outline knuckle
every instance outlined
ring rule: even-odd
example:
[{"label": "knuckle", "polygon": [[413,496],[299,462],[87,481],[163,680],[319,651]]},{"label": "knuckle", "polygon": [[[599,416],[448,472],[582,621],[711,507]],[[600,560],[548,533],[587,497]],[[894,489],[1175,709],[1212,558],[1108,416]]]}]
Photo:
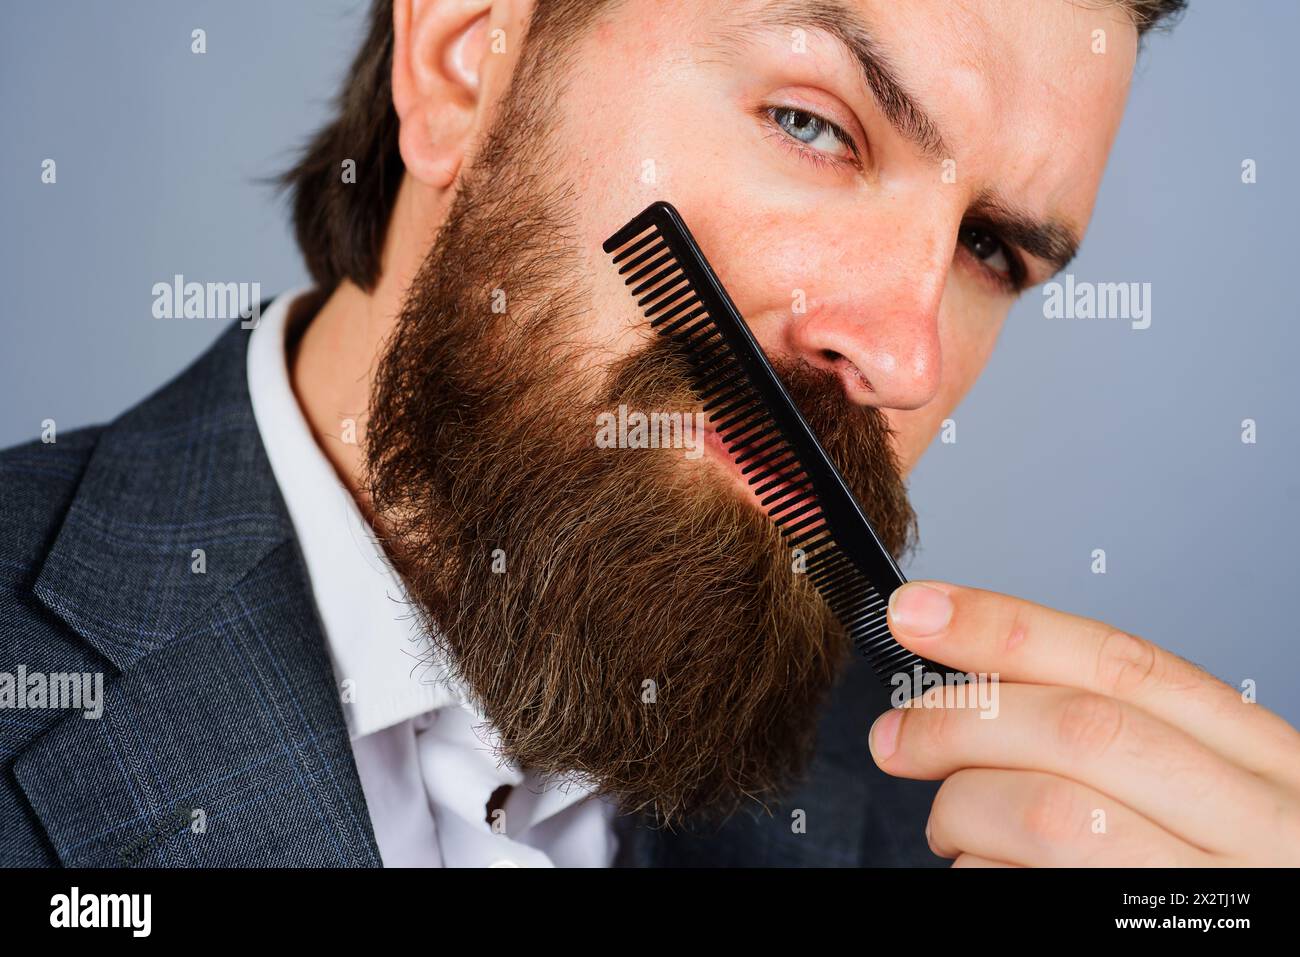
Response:
[{"label": "knuckle", "polygon": [[1007,649],[1011,649],[1023,643],[1029,632],[1028,618],[1023,607],[1016,605],[1009,624],[1004,631],[1003,646]]},{"label": "knuckle", "polygon": [[1082,693],[1070,697],[1062,708],[1059,720],[1059,737],[1067,759],[1096,759],[1110,750],[1123,732],[1124,724],[1124,712],[1119,702],[1103,695]]},{"label": "knuckle", "polygon": [[1130,695],[1139,691],[1155,680],[1159,659],[1158,649],[1153,643],[1119,630],[1111,630],[1099,645],[1096,667],[1096,676],[1099,685],[1105,692],[1118,695]]},{"label": "knuckle", "polygon": [[966,808],[971,786],[976,785],[979,775],[978,769],[960,769],[944,779],[933,799],[927,826],[927,836],[932,850],[938,853],[936,846],[944,843],[952,834],[952,824],[963,820],[967,815]]},{"label": "knuckle", "polygon": [[923,720],[918,722],[926,728],[925,735],[929,744],[936,752],[943,752],[952,748],[957,744],[960,730],[960,716],[955,709],[944,707],[941,702],[922,711]]},{"label": "knuckle", "polygon": [[1021,824],[1026,835],[1035,842],[1055,847],[1074,843],[1088,824],[1090,810],[1082,806],[1075,789],[1066,779],[1050,778],[1035,788],[1023,811]]},{"label": "knuckle", "polygon": [[959,808],[974,774],[974,769],[960,769],[947,777],[939,787],[932,802],[930,818],[932,822],[942,823],[948,819],[948,815],[960,813]]}]

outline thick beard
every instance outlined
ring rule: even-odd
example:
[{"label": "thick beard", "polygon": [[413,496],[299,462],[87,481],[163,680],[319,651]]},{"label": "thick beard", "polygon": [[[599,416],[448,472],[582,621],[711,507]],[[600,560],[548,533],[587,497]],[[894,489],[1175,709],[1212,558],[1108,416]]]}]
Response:
[{"label": "thick beard", "polygon": [[[629,810],[647,810],[669,824],[691,814],[725,815],[748,802],[772,799],[804,772],[812,747],[818,712],[848,653],[842,631],[805,577],[794,573],[791,554],[775,527],[706,460],[686,462],[680,451],[597,448],[597,415],[623,404],[648,412],[690,409],[693,400],[684,359],[658,341],[607,367],[597,388],[579,340],[590,307],[565,213],[575,202],[536,147],[499,132],[463,181],[445,223],[415,281],[378,369],[367,430],[368,489],[386,547],[418,608],[437,657],[466,685],[491,723],[507,757],[543,775],[573,776]],[[803,365],[780,367],[792,394],[867,508],[885,545],[898,555],[912,542],[915,522],[880,413],[850,406],[834,376]],[[494,289],[505,291],[508,312],[493,313]]]}]

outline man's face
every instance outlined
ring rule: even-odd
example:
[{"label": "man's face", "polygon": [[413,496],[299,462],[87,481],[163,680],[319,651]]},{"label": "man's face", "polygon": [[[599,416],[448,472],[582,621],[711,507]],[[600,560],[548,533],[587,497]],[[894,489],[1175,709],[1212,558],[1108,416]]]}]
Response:
[{"label": "man's face", "polygon": [[[655,339],[599,247],[604,239],[654,198],[676,204],[891,551],[907,547],[913,519],[901,478],[985,362],[1016,288],[1044,280],[1078,240],[1121,106],[1136,31],[1117,10],[1104,15],[1059,3],[948,4],[839,8],[826,3],[660,4],[617,3],[559,56],[535,60],[491,116],[490,134],[467,164],[379,367],[367,438],[370,491],[389,548],[441,649],[482,704],[512,758],[544,772],[575,771],[631,807],[653,807],[667,818],[774,794],[805,766],[819,707],[847,652],[842,634],[770,522],[737,492],[724,456],[693,463],[670,451],[597,448],[597,417],[620,406],[647,412],[691,410],[693,394],[682,356]],[[1093,54],[1094,28],[1107,30],[1106,54]]]},{"label": "man's face", "polygon": [[[1055,272],[1088,221],[1105,161],[1120,118],[1135,57],[1136,33],[1122,8],[1053,0],[849,0],[833,1],[626,2],[579,40],[574,67],[553,107],[557,147],[580,200],[573,209],[585,273],[595,278],[589,337],[594,350],[623,355],[647,335],[618,279],[601,259],[599,243],[649,201],[663,198],[675,203],[766,351],[837,371],[851,400],[886,411],[904,468],[910,469],[986,363],[1017,289],[1040,283]],[[901,87],[892,110],[879,101],[853,52],[817,23],[837,23],[852,34],[855,19],[865,27],[885,69]],[[848,145],[822,121],[833,123],[853,144]]]}]

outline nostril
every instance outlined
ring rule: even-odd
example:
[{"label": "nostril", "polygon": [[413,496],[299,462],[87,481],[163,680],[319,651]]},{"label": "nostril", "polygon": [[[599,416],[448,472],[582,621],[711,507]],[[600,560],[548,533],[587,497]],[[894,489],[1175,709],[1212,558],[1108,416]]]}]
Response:
[{"label": "nostril", "polygon": [[819,351],[821,357],[829,367],[837,371],[849,381],[845,384],[857,387],[868,392],[874,392],[875,390],[871,382],[863,372],[849,358],[834,350],[824,349]]},{"label": "nostril", "polygon": [[875,392],[874,386],[864,373],[849,359],[842,356],[837,365],[852,384],[868,392]]},{"label": "nostril", "polygon": [[846,385],[855,386],[870,393],[874,393],[876,387],[871,385],[871,380],[865,376],[849,357],[830,348],[823,348],[819,353],[828,366],[846,378]]}]

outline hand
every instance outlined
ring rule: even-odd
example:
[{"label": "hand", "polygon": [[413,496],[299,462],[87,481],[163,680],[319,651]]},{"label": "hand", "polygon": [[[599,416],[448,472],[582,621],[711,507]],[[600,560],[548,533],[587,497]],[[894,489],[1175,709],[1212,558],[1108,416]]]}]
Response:
[{"label": "hand", "polygon": [[939,687],[880,717],[871,728],[870,745],[875,763],[892,776],[944,781],[934,801],[926,833],[933,851],[960,866],[1300,866],[1300,733],[1277,716],[1189,662],[1110,626],[999,594],[937,582],[913,583],[898,589],[890,603],[890,629],[900,642],[920,655],[960,671],[1001,675],[995,689],[996,717],[986,718]]}]

